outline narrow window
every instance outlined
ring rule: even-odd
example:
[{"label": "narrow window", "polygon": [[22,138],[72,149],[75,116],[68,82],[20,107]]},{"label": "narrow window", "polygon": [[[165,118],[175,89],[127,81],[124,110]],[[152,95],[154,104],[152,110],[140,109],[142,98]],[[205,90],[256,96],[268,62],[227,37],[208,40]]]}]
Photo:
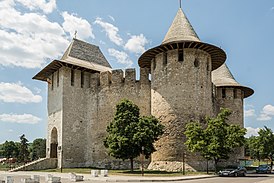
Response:
[{"label": "narrow window", "polygon": [[81,88],[85,87],[84,86],[84,72],[82,70],[81,75]]},{"label": "narrow window", "polygon": [[199,61],[197,58],[195,58],[194,63],[194,65],[196,68],[199,67],[200,62]]},{"label": "narrow window", "polygon": [[237,89],[232,90],[234,91],[234,99],[238,98],[237,97]]},{"label": "narrow window", "polygon": [[71,86],[74,86],[74,76],[75,78],[74,74],[75,76],[74,72],[74,71],[75,70],[71,69]]},{"label": "narrow window", "polygon": [[163,54],[163,65],[166,66],[167,64],[167,53],[165,51]]},{"label": "narrow window", "polygon": [[207,61],[207,71],[210,71],[210,58],[208,56]]},{"label": "narrow window", "polygon": [[222,98],[226,98],[226,91],[224,87],[222,90]]},{"label": "narrow window", "polygon": [[54,72],[52,75],[51,88],[52,91],[54,88]]},{"label": "narrow window", "polygon": [[183,62],[184,60],[184,50],[183,49],[179,49],[178,52],[178,61]]},{"label": "narrow window", "polygon": [[57,87],[59,87],[59,68],[57,71]]},{"label": "narrow window", "polygon": [[156,61],[154,57],[153,62],[153,70],[157,69],[156,68]]}]

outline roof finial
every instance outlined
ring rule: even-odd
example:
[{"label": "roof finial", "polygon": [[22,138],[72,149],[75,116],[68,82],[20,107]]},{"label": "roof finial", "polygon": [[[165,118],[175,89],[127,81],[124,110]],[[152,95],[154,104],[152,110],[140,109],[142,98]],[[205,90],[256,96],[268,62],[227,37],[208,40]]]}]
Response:
[{"label": "roof finial", "polygon": [[75,30],[74,36],[75,40],[77,36],[77,30]]},{"label": "roof finial", "polygon": [[180,9],[181,9],[182,3],[182,2],[183,1],[179,0]]}]

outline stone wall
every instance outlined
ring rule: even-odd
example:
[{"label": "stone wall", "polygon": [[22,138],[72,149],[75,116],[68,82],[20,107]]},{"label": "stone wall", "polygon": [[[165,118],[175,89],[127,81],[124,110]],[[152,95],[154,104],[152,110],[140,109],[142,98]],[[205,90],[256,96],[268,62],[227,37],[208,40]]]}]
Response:
[{"label": "stone wall", "polygon": [[[49,158],[50,156],[51,148],[50,144],[54,141],[59,145],[57,146],[62,146],[62,135],[63,107],[63,76],[64,70],[65,69],[61,68],[50,77],[52,79],[51,80],[48,84],[48,120],[47,141],[47,146],[46,157]],[[52,137],[52,134],[54,127],[57,131],[57,139],[54,138],[56,137]],[[57,155],[59,160],[61,158],[60,153],[60,151]],[[59,78],[58,80],[58,76],[59,74]],[[60,160],[59,163],[60,165]]]},{"label": "stone wall", "polygon": [[106,136],[106,127],[114,117],[116,104],[122,99],[126,98],[133,101],[137,105],[139,106],[141,115],[150,115],[150,82],[148,78],[149,73],[147,69],[142,69],[140,72],[140,80],[136,80],[135,69],[127,69],[125,73],[121,70],[114,70],[110,72],[95,73],[83,72],[84,76],[84,81],[81,86],[81,71],[75,69],[74,72],[75,73],[74,86],[71,85],[71,68],[63,67],[63,93],[63,102],[62,123],[63,127],[62,136],[62,145],[63,159],[62,163],[63,167],[93,167],[104,168],[107,166],[124,168],[128,168],[128,162],[118,161],[110,157],[109,157],[103,144],[103,141]]},{"label": "stone wall", "polygon": [[[211,58],[209,54],[203,51],[194,49],[184,49],[184,61],[178,61],[178,50],[173,50],[166,52],[167,55],[165,59],[165,53],[158,54],[152,62],[151,71],[151,87],[152,91],[151,106],[152,115],[156,116],[165,126],[165,133],[155,145],[157,150],[152,156],[152,164],[156,165],[150,168],[156,169],[157,164],[162,164],[162,162],[178,164],[177,162],[182,162],[184,152],[187,153],[184,144],[185,141],[184,130],[186,124],[191,121],[199,121],[203,123],[203,119],[207,116],[213,116],[213,103],[211,73]],[[190,154],[188,154],[187,164],[195,169],[200,169],[200,157]]]},{"label": "stone wall", "polygon": [[[220,111],[220,108],[226,108],[230,109],[232,113],[231,114],[228,120],[228,124],[233,124],[241,126],[239,127],[244,127],[243,108],[243,99],[244,95],[241,89],[234,87],[236,88],[230,87],[218,87],[217,90],[216,101],[216,105],[218,110],[217,113],[221,112]],[[239,159],[243,159],[244,157],[244,147],[239,147],[241,148],[236,148],[231,155],[231,158],[225,163],[228,164],[239,164]]]}]

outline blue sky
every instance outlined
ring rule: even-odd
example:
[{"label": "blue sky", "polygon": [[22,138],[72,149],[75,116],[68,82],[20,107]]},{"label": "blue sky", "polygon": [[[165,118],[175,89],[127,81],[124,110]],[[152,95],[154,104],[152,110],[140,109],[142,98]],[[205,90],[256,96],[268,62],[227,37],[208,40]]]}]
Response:
[{"label": "blue sky", "polygon": [[[0,0],[0,136],[0,143],[9,140],[18,141],[20,135],[24,133],[29,140],[41,137],[46,137],[47,123],[47,90],[46,83],[31,79],[40,69],[52,60],[60,57],[65,50],[77,30],[77,38],[98,45],[101,49],[113,68],[138,67],[137,62],[138,58],[144,50],[151,48],[160,44],[164,37],[179,7],[178,0],[140,0],[136,1],[122,0],[34,0]],[[228,58],[226,62],[234,76],[238,82],[255,90],[255,94],[245,100],[245,126],[248,130],[248,134],[256,134],[259,128],[267,126],[274,130],[274,84],[273,80],[274,76],[274,0],[268,0],[221,0],[182,0],[182,7],[200,38],[204,42],[210,43],[220,47],[226,51]]]}]

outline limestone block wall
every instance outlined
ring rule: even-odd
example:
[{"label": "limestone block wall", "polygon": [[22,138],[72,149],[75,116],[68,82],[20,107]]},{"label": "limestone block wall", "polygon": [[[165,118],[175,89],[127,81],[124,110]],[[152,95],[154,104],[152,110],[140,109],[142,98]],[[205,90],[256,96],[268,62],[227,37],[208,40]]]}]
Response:
[{"label": "limestone block wall", "polygon": [[88,103],[92,105],[88,105],[88,118],[91,119],[87,127],[88,131],[88,140],[89,142],[87,147],[89,153],[86,153],[86,166],[97,167],[106,168],[104,167],[121,168],[129,168],[129,161],[116,160],[113,158],[109,157],[103,144],[103,141],[107,135],[106,131],[106,127],[112,120],[114,116],[116,108],[117,103],[121,100],[126,98],[132,101],[139,106],[141,115],[150,115],[150,88],[150,82],[148,78],[149,73],[147,69],[140,69],[140,81],[136,80],[136,74],[135,69],[127,69],[125,73],[121,70],[113,70],[112,73],[108,72],[104,72],[100,74],[94,74],[92,80],[91,95],[89,95]]},{"label": "limestone block wall", "polygon": [[135,69],[127,69],[125,73],[121,70],[114,70],[111,72],[96,73],[82,72],[76,69],[73,71],[75,76],[73,87],[71,83],[71,69],[64,67],[63,78],[64,78],[63,85],[64,88],[63,93],[63,141],[62,145],[63,155],[62,167],[94,167],[103,168],[107,167],[124,168],[129,166],[129,163],[115,160],[109,157],[103,144],[103,141],[106,136],[106,128],[114,116],[116,104],[122,99],[125,98],[131,100],[140,107],[140,111],[142,115],[150,115],[150,82],[148,78],[149,73],[147,69],[141,69],[140,74],[140,81],[136,80]]},{"label": "limestone block wall", "polygon": [[[230,109],[232,113],[229,117],[228,122],[230,124],[235,124],[241,126],[239,127],[244,127],[243,108],[243,99],[244,95],[241,89],[237,88],[229,87],[218,87],[217,89],[216,104],[218,110],[217,113],[221,112],[220,111],[220,108],[226,108]],[[239,159],[243,159],[244,157],[244,149],[243,147],[241,148],[236,148],[232,154],[230,159],[227,164],[237,164]]]},{"label": "limestone block wall", "polygon": [[[183,61],[178,61],[178,50],[172,50],[165,53],[158,54],[152,62],[151,71],[151,107],[152,115],[156,116],[165,126],[165,133],[155,145],[157,150],[152,156],[152,163],[154,163],[156,167],[164,162],[182,162],[183,158],[183,152],[187,153],[184,144],[185,140],[184,132],[185,124],[191,121],[198,121],[203,122],[204,117],[213,115],[213,101],[211,75],[211,58],[209,54],[203,51],[194,49],[184,49],[184,57]],[[200,160],[198,156],[187,154],[189,166],[199,169],[201,165],[199,165]]]},{"label": "limestone block wall", "polygon": [[[57,143],[58,146],[62,146],[62,131],[63,103],[62,99],[63,99],[62,95],[63,91],[63,78],[62,76],[64,71],[62,67],[61,69],[54,73],[50,77],[50,81],[48,84],[48,128],[47,133],[48,131],[47,138],[47,146],[46,157],[50,158],[51,148],[52,148],[50,144],[53,143]],[[60,153],[59,151],[57,154],[58,158],[61,158]],[[54,129],[56,129],[56,130],[54,133]],[[55,132],[56,132],[58,133],[56,135]]]},{"label": "limestone block wall", "polygon": [[90,119],[87,118],[88,108],[88,101],[87,99],[89,94],[89,77],[90,73],[86,72],[81,72],[80,70],[64,67],[64,71],[63,75],[64,79],[63,84],[64,89],[63,92],[63,132],[62,155],[63,159],[62,163],[63,167],[84,167],[85,163],[85,155],[87,152],[87,142],[88,144],[87,134],[88,130],[87,129],[88,123],[90,123]]}]

